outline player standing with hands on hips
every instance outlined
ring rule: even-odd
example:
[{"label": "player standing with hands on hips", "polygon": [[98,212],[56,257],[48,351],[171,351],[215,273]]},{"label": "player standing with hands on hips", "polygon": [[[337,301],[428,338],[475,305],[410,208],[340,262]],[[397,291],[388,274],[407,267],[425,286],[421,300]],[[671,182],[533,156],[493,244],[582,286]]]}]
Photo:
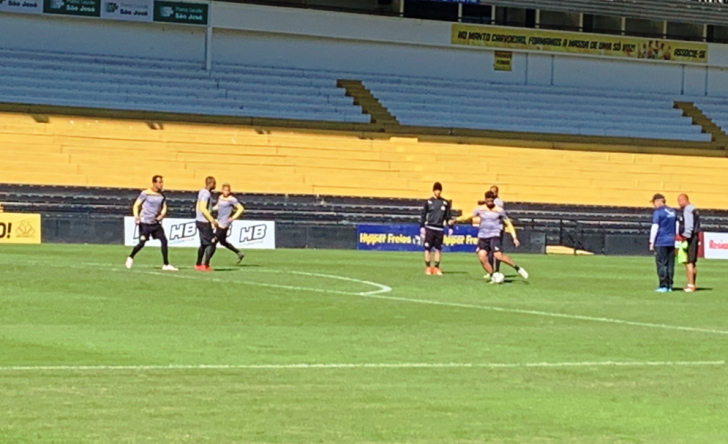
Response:
[{"label": "player standing with hands on hips", "polygon": [[215,241],[236,254],[238,259],[239,264],[244,258],[244,253],[228,242],[227,239],[228,233],[233,222],[239,218],[244,213],[244,208],[237,198],[231,194],[231,186],[228,182],[222,185],[222,195],[219,197],[217,205],[212,209],[217,212],[217,228],[215,231]]},{"label": "player standing with hands on hips", "polygon": [[[421,213],[420,222],[420,234],[424,239],[424,255],[426,267],[425,272],[426,275],[443,275],[440,268],[441,254],[445,231],[448,227],[448,222],[451,218],[451,207],[452,203],[441,196],[442,191],[442,187],[441,183],[437,182],[433,186],[433,196],[425,202]],[[431,261],[434,257],[434,267],[431,267]]]},{"label": "player standing with hands on hips", "polygon": [[659,282],[659,287],[654,291],[662,293],[672,291],[674,273],[675,255],[675,245],[677,214],[675,210],[667,206],[665,196],[659,193],[654,195],[651,201],[655,209],[653,213],[649,245],[650,251],[654,251]]}]

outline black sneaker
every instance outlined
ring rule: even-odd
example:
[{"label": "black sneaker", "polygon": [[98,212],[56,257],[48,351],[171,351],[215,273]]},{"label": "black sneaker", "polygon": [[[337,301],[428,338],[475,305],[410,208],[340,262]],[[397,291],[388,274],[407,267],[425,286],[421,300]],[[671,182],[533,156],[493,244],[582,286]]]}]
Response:
[{"label": "black sneaker", "polygon": [[238,257],[237,264],[240,264],[243,259],[244,259],[245,255],[243,252],[239,252],[237,256]]}]

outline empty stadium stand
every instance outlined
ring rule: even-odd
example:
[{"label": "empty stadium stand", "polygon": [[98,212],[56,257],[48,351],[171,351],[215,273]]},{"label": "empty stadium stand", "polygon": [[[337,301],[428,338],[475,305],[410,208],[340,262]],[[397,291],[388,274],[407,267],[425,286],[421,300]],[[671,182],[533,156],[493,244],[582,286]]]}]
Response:
[{"label": "empty stadium stand", "polygon": [[309,73],[295,69],[216,65],[213,74],[207,73],[199,62],[183,62],[159,59],[151,60],[102,56],[92,56],[0,49],[0,74],[4,78],[0,88],[0,101],[12,103],[58,105],[127,110],[137,110],[214,115],[264,117],[282,119],[313,120],[366,123],[370,120],[336,85],[336,78],[327,73]]},{"label": "empty stadium stand", "polygon": [[[364,84],[403,125],[445,127],[596,136],[629,137],[705,142],[711,141],[711,137],[673,106],[673,101],[664,95],[641,93],[626,91],[609,91],[550,86],[491,84],[474,81],[460,81],[449,79],[398,79],[366,78]],[[722,106],[728,113],[728,107]]]},{"label": "empty stadium stand", "polygon": [[[0,103],[23,105],[48,105],[94,109],[157,112],[196,115],[279,119],[282,126],[292,126],[290,121],[348,123],[352,130],[365,130],[371,122],[413,128],[410,133],[421,127],[511,132],[532,138],[534,134],[657,140],[694,143],[707,149],[713,137],[673,105],[674,100],[688,101],[701,100],[709,105],[716,116],[728,115],[728,102],[718,99],[693,98],[636,92],[548,86],[492,84],[476,81],[384,75],[225,64],[215,64],[211,72],[203,71],[201,63],[102,56],[92,56],[0,49],[0,73],[4,80],[0,85]],[[358,87],[361,94],[348,97]],[[409,132],[400,130],[389,130],[395,133]]]}]

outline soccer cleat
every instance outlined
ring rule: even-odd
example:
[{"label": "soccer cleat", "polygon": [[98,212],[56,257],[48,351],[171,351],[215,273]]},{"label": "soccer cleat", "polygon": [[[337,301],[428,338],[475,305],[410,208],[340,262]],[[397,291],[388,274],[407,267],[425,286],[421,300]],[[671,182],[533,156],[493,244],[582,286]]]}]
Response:
[{"label": "soccer cleat", "polygon": [[492,281],[492,276],[489,274],[485,274],[483,277],[484,279]]},{"label": "soccer cleat", "polygon": [[243,252],[239,252],[237,256],[238,257],[237,264],[240,264],[243,259],[244,259],[245,255]]},{"label": "soccer cleat", "polygon": [[209,272],[215,271],[208,265],[204,265],[204,270],[202,271]]},{"label": "soccer cleat", "polygon": [[433,274],[441,276],[443,274],[440,268],[434,267],[433,268]]},{"label": "soccer cleat", "polygon": [[695,292],[696,290],[696,289],[695,285],[687,285],[684,289],[683,291],[689,293]]},{"label": "soccer cleat", "polygon": [[195,265],[194,268],[197,271],[206,271],[206,269],[204,265]]},{"label": "soccer cleat", "polygon": [[162,270],[165,271],[178,271],[178,268],[170,264],[166,264],[168,265],[163,265]]},{"label": "soccer cleat", "polygon": [[125,264],[125,265],[127,269],[131,269],[133,265],[134,261],[133,258],[129,257],[127,257]]},{"label": "soccer cleat", "polygon": [[426,267],[425,272],[426,275],[432,275],[432,271],[431,267]]},{"label": "soccer cleat", "polygon": [[523,278],[527,280],[529,278],[529,274],[528,273],[524,268],[520,268],[518,271],[518,272]]},{"label": "soccer cleat", "polygon": [[672,290],[666,287],[660,287],[656,289],[655,292],[662,293],[666,293]]}]

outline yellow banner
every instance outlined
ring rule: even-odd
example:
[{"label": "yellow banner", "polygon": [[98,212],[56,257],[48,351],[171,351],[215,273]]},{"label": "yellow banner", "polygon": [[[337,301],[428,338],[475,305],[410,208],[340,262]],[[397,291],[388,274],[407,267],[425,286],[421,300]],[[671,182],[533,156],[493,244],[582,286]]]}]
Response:
[{"label": "yellow banner", "polygon": [[494,70],[501,71],[512,71],[512,57],[513,53],[509,51],[495,51],[494,64]]},{"label": "yellow banner", "polygon": [[498,48],[569,53],[574,54],[584,54],[636,59],[648,59],[675,62],[707,63],[708,44],[632,37],[549,31],[470,25],[452,24],[451,44]]},{"label": "yellow banner", "polygon": [[0,213],[0,244],[4,243],[21,244],[41,244],[41,216],[37,214],[7,213]]}]

